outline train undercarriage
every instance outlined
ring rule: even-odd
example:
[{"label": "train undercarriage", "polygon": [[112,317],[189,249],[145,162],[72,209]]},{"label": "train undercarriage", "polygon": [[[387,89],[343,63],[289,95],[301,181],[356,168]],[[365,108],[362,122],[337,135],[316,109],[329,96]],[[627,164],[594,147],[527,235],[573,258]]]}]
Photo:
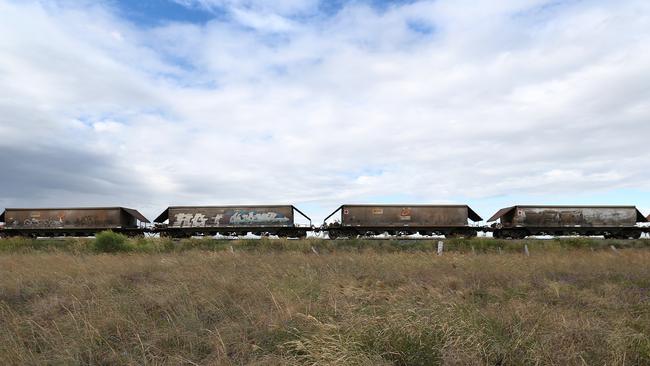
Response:
[{"label": "train undercarriage", "polygon": [[522,239],[531,236],[541,236],[545,235],[556,236],[603,236],[607,239],[639,239],[644,232],[644,228],[634,227],[623,228],[619,227],[599,228],[590,227],[574,228],[567,228],[557,227],[555,228],[517,227],[515,228],[501,228],[493,229],[493,237],[499,239]]},{"label": "train undercarriage", "polygon": [[330,227],[322,230],[328,233],[329,239],[366,237],[385,234],[396,237],[418,234],[424,236],[444,235],[447,238],[460,238],[475,237],[480,228],[470,227],[381,227],[346,227],[341,226],[337,227]]},{"label": "train undercarriage", "polygon": [[231,227],[229,228],[174,228],[154,229],[154,232],[159,233],[161,237],[180,238],[189,238],[195,236],[209,236],[220,235],[232,237],[243,237],[250,233],[257,236],[265,237],[273,235],[283,238],[296,238],[301,239],[306,238],[307,232],[312,230],[308,227],[292,227],[280,228],[258,227]]},{"label": "train undercarriage", "polygon": [[0,230],[0,238],[19,237],[33,238],[44,237],[86,237],[95,236],[97,233],[108,230],[125,235],[129,237],[143,237],[146,231],[139,228],[58,228],[48,228],[28,229],[22,228],[20,229],[6,229]]}]

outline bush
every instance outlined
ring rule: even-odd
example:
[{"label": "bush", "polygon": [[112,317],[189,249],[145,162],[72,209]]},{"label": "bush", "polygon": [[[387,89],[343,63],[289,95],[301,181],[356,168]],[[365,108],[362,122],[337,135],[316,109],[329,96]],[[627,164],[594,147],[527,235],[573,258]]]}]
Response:
[{"label": "bush", "polygon": [[109,230],[98,233],[95,238],[94,247],[95,250],[100,252],[109,253],[121,252],[128,251],[130,247],[127,242],[127,238],[125,235],[113,232]]}]

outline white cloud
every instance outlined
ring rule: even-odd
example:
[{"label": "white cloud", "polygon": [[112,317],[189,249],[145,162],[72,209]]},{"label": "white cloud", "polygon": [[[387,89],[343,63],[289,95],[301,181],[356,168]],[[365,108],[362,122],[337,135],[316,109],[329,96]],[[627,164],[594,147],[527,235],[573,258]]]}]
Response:
[{"label": "white cloud", "polygon": [[318,0],[278,0],[274,1],[256,0],[173,0],[177,3],[185,6],[214,11],[219,10],[246,9],[268,13],[287,15],[311,12],[317,9],[319,4]]},{"label": "white cloud", "polygon": [[[545,1],[507,1],[487,3],[440,1],[395,5],[381,11],[358,2],[329,17],[293,17],[316,11],[317,2],[197,1],[183,0],[184,5],[228,9],[235,21],[212,21],[202,25],[173,23],[151,29],[126,22],[104,7],[41,6],[37,3],[0,2],[0,120],[1,146],[18,152],[23,145],[74,147],[77,153],[87,154],[136,189],[119,189],[123,202],[155,211],[168,204],[264,202],[320,203],[333,207],[340,202],[399,197],[422,201],[479,200],[486,197],[546,193],[597,192],[627,188],[650,190],[647,137],[650,132],[650,30],[650,6],[644,1],[570,3],[549,7]],[[115,198],[111,184],[88,188],[89,200],[111,205]],[[60,191],[37,198],[51,203],[66,196],[76,204],[73,183],[65,196]],[[5,202],[20,204],[33,196],[13,187]],[[77,172],[108,180],[101,168]],[[430,26],[431,34],[411,27],[413,20]],[[66,168],[66,180],[79,179]],[[38,177],[38,164],[33,165],[33,177]]]}]

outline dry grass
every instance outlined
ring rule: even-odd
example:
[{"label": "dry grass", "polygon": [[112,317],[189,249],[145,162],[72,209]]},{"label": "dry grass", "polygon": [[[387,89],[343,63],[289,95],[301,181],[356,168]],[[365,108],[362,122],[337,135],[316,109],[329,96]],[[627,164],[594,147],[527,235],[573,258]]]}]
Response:
[{"label": "dry grass", "polygon": [[143,254],[101,254],[49,252],[7,253],[0,255],[0,359],[5,364],[139,364],[162,365],[246,364],[261,365],[390,365],[637,365],[650,364],[650,250],[628,249],[619,251],[563,250],[533,251],[530,257],[513,253],[476,255],[451,253],[438,257],[429,252],[337,252],[318,255],[300,252],[201,251]]}]

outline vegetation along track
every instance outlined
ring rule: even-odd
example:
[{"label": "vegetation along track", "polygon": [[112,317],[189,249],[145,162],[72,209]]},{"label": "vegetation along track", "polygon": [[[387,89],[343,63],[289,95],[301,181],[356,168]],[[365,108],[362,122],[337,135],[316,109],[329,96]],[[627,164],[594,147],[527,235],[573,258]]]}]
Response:
[{"label": "vegetation along track", "polygon": [[[239,241],[138,239],[97,246],[94,240],[12,240],[3,241],[0,263],[0,358],[7,364],[107,364],[208,365],[215,364],[294,365],[313,364],[366,365],[462,365],[582,364],[639,365],[650,364],[650,253],[646,241],[572,240],[523,241],[471,240],[445,241],[449,252],[436,256],[436,242],[280,240],[243,240]],[[522,246],[530,247],[530,256],[523,255]]]}]

